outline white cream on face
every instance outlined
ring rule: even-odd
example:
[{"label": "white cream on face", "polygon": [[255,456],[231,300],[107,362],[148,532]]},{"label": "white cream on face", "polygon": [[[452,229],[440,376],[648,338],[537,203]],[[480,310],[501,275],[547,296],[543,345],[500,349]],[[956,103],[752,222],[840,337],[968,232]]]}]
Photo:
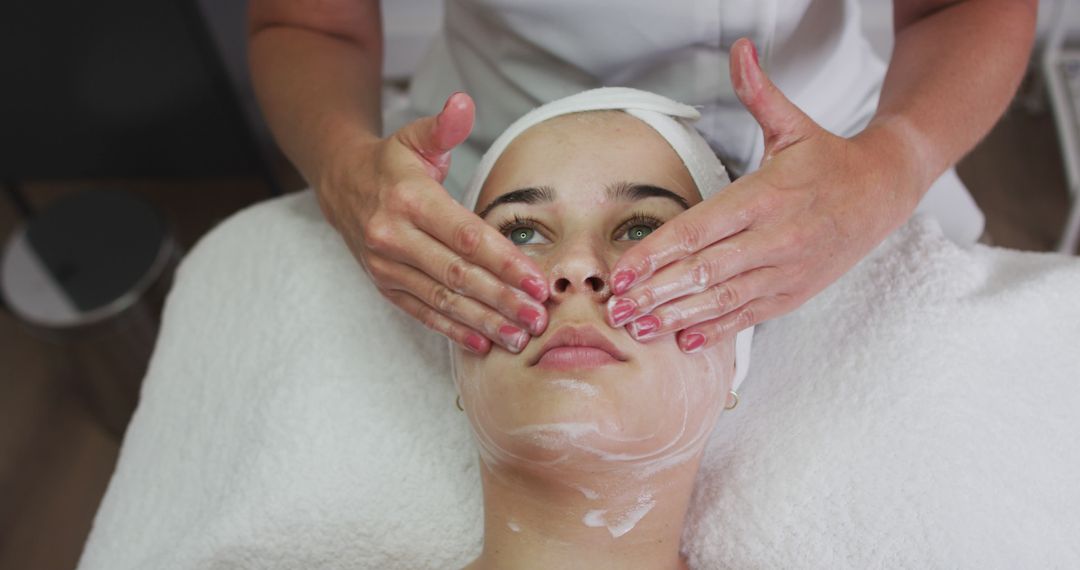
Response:
[{"label": "white cream on face", "polygon": [[[731,361],[712,350],[689,356],[679,352],[672,337],[654,340],[670,344],[672,355],[652,356],[653,365],[644,369],[615,371],[594,380],[574,379],[574,388],[566,390],[564,378],[550,379],[524,374],[519,378],[490,378],[478,359],[471,359],[467,364],[458,358],[455,375],[485,460],[496,464],[520,462],[546,466],[572,459],[584,465],[593,462],[617,462],[648,474],[656,473],[658,468],[677,464],[693,455],[686,453],[704,442],[718,413],[731,377]],[[546,410],[536,413],[513,413],[547,398],[549,393],[555,402],[548,401]],[[616,406],[591,407],[591,400],[617,402]],[[518,391],[513,389],[523,384],[540,385],[541,389]],[[635,417],[635,431],[624,421],[625,417]]]},{"label": "white cream on face", "polygon": [[554,386],[570,391],[576,392],[584,397],[595,397],[600,393],[594,386],[576,379],[558,379],[551,381]]},{"label": "white cream on face", "polygon": [[571,485],[580,492],[581,492],[584,497],[590,500],[596,500],[601,496],[597,492],[587,487],[580,485]]},{"label": "white cream on face", "polygon": [[[546,474],[545,479],[563,484],[593,503],[581,516],[584,525],[606,529],[614,539],[629,533],[655,506],[652,493],[646,491],[657,474],[693,459],[701,452],[720,412],[732,376],[730,355],[719,349],[687,356],[678,351],[673,338],[664,338],[650,344],[669,343],[674,354],[653,357],[650,372],[635,371],[613,382],[608,379],[590,380],[586,374],[574,379],[575,388],[565,388],[566,379],[523,376],[488,377],[481,370],[482,359],[472,359],[468,364],[456,358],[455,376],[485,464],[496,477],[506,469]],[[586,421],[543,421],[541,416],[522,423],[512,423],[517,418],[499,413],[501,409],[528,406],[531,400],[506,398],[505,385],[516,383],[548,384],[564,405],[549,407],[551,420],[581,419]],[[641,391],[662,396],[628,400],[626,408],[574,409],[579,403],[620,399],[610,392]],[[621,473],[623,482],[599,489],[588,486],[589,473],[601,470]],[[619,414],[648,417],[649,429],[634,434],[620,428]],[[578,382],[592,390],[582,390]],[[578,412],[577,418],[565,418]]]},{"label": "white cream on face", "polygon": [[588,511],[583,518],[583,523],[590,527],[603,527],[607,529],[613,538],[618,538],[629,532],[656,504],[650,492],[642,492],[632,506],[613,513],[606,509],[596,509]]},{"label": "white cream on face", "polygon": [[[559,484],[591,503],[580,513],[583,525],[605,529],[615,538],[628,534],[656,505],[655,478],[666,470],[692,460],[701,451],[720,411],[733,375],[731,344],[715,345],[692,355],[682,354],[671,335],[640,344],[621,329],[610,329],[604,322],[603,300],[582,298],[550,310],[549,331],[567,323],[593,325],[632,353],[630,361],[566,375],[549,373],[525,365],[524,354],[513,356],[496,349],[484,359],[455,350],[454,376],[485,464],[494,477],[523,472]],[[612,228],[600,227],[601,220],[625,215],[639,205],[611,205],[599,190],[606,184],[626,180],[684,190],[694,184],[677,156],[653,130],[631,118],[616,131],[592,140],[584,133],[551,129],[555,138],[521,151],[531,161],[507,167],[510,178],[497,183],[505,190],[548,184],[558,189],[556,203],[546,205],[548,220],[563,226],[549,247],[524,250],[550,275],[562,275],[587,262],[610,267],[621,253],[610,240]],[[658,207],[654,201],[652,208],[669,216],[681,209],[666,202]],[[499,167],[515,152],[511,146],[490,177],[508,176]],[[525,173],[534,163],[550,165],[531,175]],[[658,145],[639,149],[641,136]],[[597,472],[607,474],[602,485],[595,485]]]}]

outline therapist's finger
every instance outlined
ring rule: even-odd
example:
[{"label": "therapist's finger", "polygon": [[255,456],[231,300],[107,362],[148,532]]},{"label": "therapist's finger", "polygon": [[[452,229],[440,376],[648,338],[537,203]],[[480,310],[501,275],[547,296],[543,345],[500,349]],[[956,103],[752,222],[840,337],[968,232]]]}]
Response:
[{"label": "therapist's finger", "polygon": [[641,340],[672,333],[722,317],[757,299],[774,294],[775,285],[781,275],[781,270],[774,267],[761,267],[736,276],[699,293],[687,296],[665,305],[629,323],[626,330],[637,339]]},{"label": "therapist's finger", "polygon": [[403,291],[388,291],[384,294],[390,301],[430,329],[447,337],[462,346],[482,356],[490,351],[491,341],[478,333],[450,319],[412,295]]},{"label": "therapist's finger", "polygon": [[722,317],[708,321],[677,333],[677,343],[684,352],[689,353],[696,352],[715,343],[734,336],[740,331],[781,315],[791,310],[793,301],[791,297],[786,295],[760,297],[728,313]]},{"label": "therapist's finger", "polygon": [[475,119],[475,104],[469,95],[463,92],[457,92],[448,97],[439,115],[417,119],[393,134],[427,164],[428,176],[441,183],[447,175],[450,164],[450,151],[466,140],[472,129]]},{"label": "therapist's finger", "polygon": [[[621,295],[637,284],[647,279],[661,268],[695,253],[707,246],[744,230],[750,224],[752,203],[735,184],[668,221],[623,254],[612,271],[612,292],[616,295]],[[715,215],[717,211],[729,212],[727,216],[719,217]]]},{"label": "therapist's finger", "polygon": [[[410,260],[401,260],[423,272],[450,291],[476,300],[526,328],[532,334],[541,334],[547,325],[547,313],[543,305],[524,293],[509,286],[483,267],[475,264],[437,241],[433,241],[429,235],[416,229],[405,228],[398,240],[401,248],[414,251],[424,249],[422,254]],[[493,231],[502,241],[508,241],[477,218],[477,222],[485,229]],[[476,328],[482,327],[483,322],[465,321],[466,325]]]},{"label": "therapist's finger", "polygon": [[731,47],[729,68],[731,80],[737,96],[761,127],[764,141],[764,149],[763,162],[790,146],[799,142],[819,131],[820,127],[796,105],[790,101],[770,79],[760,66],[754,44],[748,38],[740,38]]},{"label": "therapist's finger", "polygon": [[[486,223],[477,215],[455,202],[446,205],[428,202],[417,204],[412,219],[416,226],[443,244],[468,264],[479,267],[497,278],[500,283],[512,286],[525,292],[538,302],[544,302],[548,298],[549,292],[544,276],[534,261],[526,255],[496,229]],[[506,290],[489,290],[489,295],[482,292],[476,298],[515,319],[525,307],[506,295]],[[455,290],[461,290],[449,279],[453,274],[447,273],[447,279],[440,279],[448,286]],[[541,315],[532,315],[533,320],[541,317],[545,312],[542,305],[534,304],[533,309],[539,308]],[[541,326],[532,330],[536,335],[544,331]],[[510,304],[500,304],[504,300]]]},{"label": "therapist's finger", "polygon": [[[704,248],[696,253],[663,267],[644,282],[621,295],[611,297],[607,304],[607,319],[612,326],[620,326],[639,316],[652,312],[656,307],[677,299],[702,292],[737,275],[760,266],[769,261],[762,239],[751,230],[747,230]],[[743,254],[747,251],[760,252],[752,258]]]},{"label": "therapist's finger", "polygon": [[[543,275],[531,260],[475,215],[452,200],[445,192],[440,192],[447,200],[399,200],[397,210],[410,218],[413,223],[471,262],[482,266],[504,282],[520,289],[542,302],[548,298],[546,282]],[[395,136],[425,163],[429,176],[441,183],[446,177],[450,163],[450,151],[465,141],[472,129],[475,119],[475,105],[468,93],[458,92],[450,95],[438,116],[420,118],[398,131]]]},{"label": "therapist's finger", "polygon": [[416,297],[441,314],[474,330],[481,331],[486,337],[502,346],[511,353],[519,353],[527,344],[531,338],[528,332],[510,322],[500,314],[472,299],[453,291],[416,269],[400,263],[396,270],[398,287]]}]

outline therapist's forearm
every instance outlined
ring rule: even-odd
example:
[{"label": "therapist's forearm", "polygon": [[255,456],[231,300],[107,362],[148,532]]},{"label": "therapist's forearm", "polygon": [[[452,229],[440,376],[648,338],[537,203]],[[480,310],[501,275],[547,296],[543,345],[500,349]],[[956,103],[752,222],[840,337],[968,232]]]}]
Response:
[{"label": "therapist's forearm", "polygon": [[249,38],[249,64],[258,101],[278,144],[308,182],[315,185],[336,155],[379,137],[381,130],[381,44],[366,46],[348,39],[297,26],[275,25],[256,30]]},{"label": "therapist's forearm", "polygon": [[900,145],[913,178],[911,187],[917,201],[933,181],[975,146],[999,118],[1016,91],[1027,64],[1035,30],[1036,6],[1034,0],[968,0],[955,3],[923,15],[908,17],[904,6],[898,5],[895,46],[883,87],[878,110],[867,131],[884,130]]}]

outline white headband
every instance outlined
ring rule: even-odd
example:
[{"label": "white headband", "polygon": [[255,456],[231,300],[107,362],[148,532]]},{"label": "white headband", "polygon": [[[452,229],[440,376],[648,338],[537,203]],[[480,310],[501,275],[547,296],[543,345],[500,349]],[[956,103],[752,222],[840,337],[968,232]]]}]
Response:
[{"label": "white headband", "polygon": [[[683,161],[703,198],[707,198],[729,184],[730,180],[722,163],[705,140],[692,125],[701,115],[692,107],[653,93],[625,87],[603,87],[582,92],[548,103],[532,110],[511,124],[494,142],[481,159],[464,194],[463,204],[470,209],[474,209],[485,181],[498,159],[514,139],[533,126],[558,116],[587,111],[614,110],[624,111],[649,125],[665,139]],[[754,329],[751,327],[739,333],[736,339],[736,369],[733,388],[737,388],[745,377],[749,367],[751,343]]]}]

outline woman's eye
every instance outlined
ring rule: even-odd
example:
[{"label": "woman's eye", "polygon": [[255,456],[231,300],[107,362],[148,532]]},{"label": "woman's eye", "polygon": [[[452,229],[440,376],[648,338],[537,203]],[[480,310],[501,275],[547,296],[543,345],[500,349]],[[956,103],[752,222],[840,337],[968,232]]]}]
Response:
[{"label": "woman's eye", "polygon": [[506,236],[516,245],[527,245],[543,243],[543,236],[533,228],[527,227],[518,227],[507,231]]},{"label": "woman's eye", "polygon": [[654,228],[650,226],[638,224],[639,225],[634,225],[628,228],[622,239],[633,240],[641,240],[653,232]]}]

